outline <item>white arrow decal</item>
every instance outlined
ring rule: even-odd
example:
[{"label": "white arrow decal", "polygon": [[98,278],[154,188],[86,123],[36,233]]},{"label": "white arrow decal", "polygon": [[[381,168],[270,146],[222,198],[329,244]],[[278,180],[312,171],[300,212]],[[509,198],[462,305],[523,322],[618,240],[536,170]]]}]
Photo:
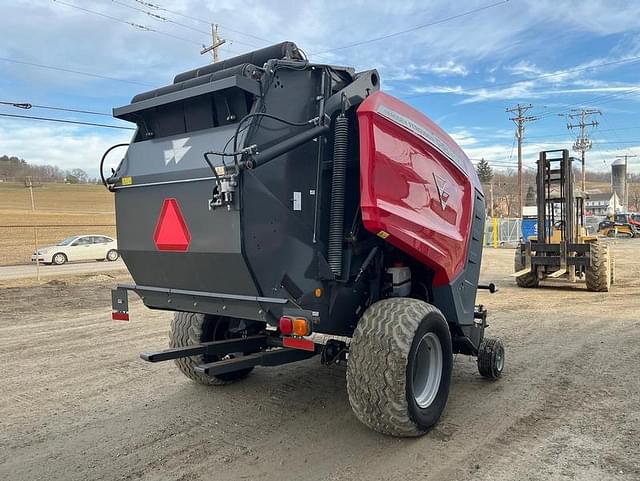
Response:
[{"label": "white arrow decal", "polygon": [[190,150],[191,146],[186,146],[186,144],[190,139],[189,137],[181,139],[172,140],[172,148],[164,151],[164,157],[165,165],[167,165],[173,160],[176,164],[180,162],[186,153]]}]

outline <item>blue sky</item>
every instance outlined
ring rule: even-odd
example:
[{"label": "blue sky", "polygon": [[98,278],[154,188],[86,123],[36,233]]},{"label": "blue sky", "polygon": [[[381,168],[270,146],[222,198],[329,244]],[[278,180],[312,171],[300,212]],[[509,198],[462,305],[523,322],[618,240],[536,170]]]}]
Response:
[{"label": "blue sky", "polygon": [[[592,131],[594,149],[586,155],[588,168],[604,171],[617,154],[640,154],[640,1],[479,0],[475,1],[347,1],[327,7],[324,1],[186,0],[0,0],[0,11],[6,20],[0,45],[0,100],[110,112],[112,107],[125,105],[135,93],[172,82],[173,74],[210,62],[210,57],[199,55],[200,44],[210,41],[207,22],[216,21],[227,44],[221,49],[224,58],[283,40],[294,40],[314,61],[355,66],[359,69],[379,68],[384,90],[406,101],[435,120],[456,139],[472,159],[484,157],[497,168],[515,167],[514,126],[504,109],[519,102],[534,104],[529,113],[541,118],[527,125],[524,150],[526,166],[534,165],[537,150],[571,147],[572,137],[561,114],[578,107],[600,108],[599,126]],[[64,168],[81,167],[95,175],[99,155],[111,144],[129,140],[129,131],[66,125],[0,117],[0,154],[18,155],[33,163],[52,163]],[[125,123],[107,117],[34,109],[26,111],[0,105],[0,113],[23,114],[129,126]],[[479,11],[379,41],[339,48],[363,41],[453,17],[474,10]],[[17,62],[35,63],[119,79],[111,80],[25,65]],[[631,171],[640,174],[640,156],[630,161]],[[145,10],[165,18],[157,19],[139,10]],[[103,14],[85,12],[69,4]],[[147,27],[143,31],[125,22]],[[165,8],[155,9],[144,2]]]}]

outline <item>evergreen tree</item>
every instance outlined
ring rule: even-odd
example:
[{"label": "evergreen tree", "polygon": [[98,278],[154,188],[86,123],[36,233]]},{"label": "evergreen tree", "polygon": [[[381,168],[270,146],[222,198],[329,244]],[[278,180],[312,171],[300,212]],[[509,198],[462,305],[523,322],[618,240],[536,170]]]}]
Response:
[{"label": "evergreen tree", "polygon": [[476,167],[477,172],[481,183],[488,183],[492,181],[493,175],[493,171],[491,167],[487,161],[483,157],[478,163]]}]

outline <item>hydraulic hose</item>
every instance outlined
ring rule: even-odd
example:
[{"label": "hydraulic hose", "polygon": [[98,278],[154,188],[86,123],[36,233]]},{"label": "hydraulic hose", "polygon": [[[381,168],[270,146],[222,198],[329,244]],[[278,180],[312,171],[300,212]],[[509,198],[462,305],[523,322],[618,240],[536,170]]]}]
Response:
[{"label": "hydraulic hose", "polygon": [[347,117],[342,113],[336,118],[334,130],[334,148],[330,214],[328,242],[328,264],[333,274],[338,278],[342,276],[342,263],[344,228],[344,218],[345,186],[349,123]]},{"label": "hydraulic hose", "polygon": [[107,149],[104,153],[100,161],[100,168],[99,166],[101,180],[104,186],[109,190],[111,190],[104,176],[103,169],[104,162],[107,156],[110,152],[116,148],[120,147],[129,146],[129,143],[119,143],[121,144],[116,144]]}]

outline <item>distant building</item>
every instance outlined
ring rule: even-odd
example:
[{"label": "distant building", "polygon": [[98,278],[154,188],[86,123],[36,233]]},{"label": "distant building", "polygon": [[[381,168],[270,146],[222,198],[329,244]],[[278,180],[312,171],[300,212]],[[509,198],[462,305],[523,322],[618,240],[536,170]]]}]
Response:
[{"label": "distant building", "polygon": [[528,205],[530,206],[523,206],[523,211],[522,216],[526,218],[537,218],[537,206],[533,205]]},{"label": "distant building", "polygon": [[603,216],[611,214],[614,212],[614,205],[616,211],[620,212],[622,209],[621,201],[616,192],[610,193],[593,193],[587,194],[588,197],[585,202],[585,212],[588,214]]}]

